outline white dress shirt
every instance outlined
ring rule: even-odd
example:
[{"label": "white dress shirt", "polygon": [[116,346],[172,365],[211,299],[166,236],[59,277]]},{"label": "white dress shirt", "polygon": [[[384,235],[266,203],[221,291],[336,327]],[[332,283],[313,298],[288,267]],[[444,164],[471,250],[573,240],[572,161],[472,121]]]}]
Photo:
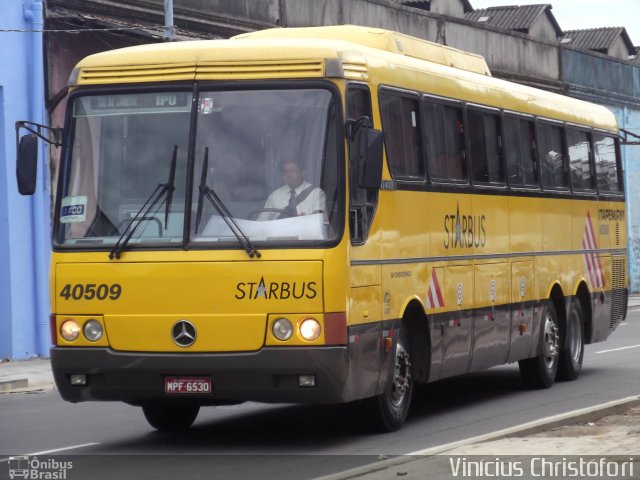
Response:
[{"label": "white dress shirt", "polygon": [[[315,213],[325,212],[326,208],[326,194],[319,188],[315,188],[308,194],[304,200],[297,204],[296,209],[298,215],[309,215]],[[291,188],[286,184],[270,194],[265,203],[264,209],[284,209],[288,206],[291,193]],[[258,220],[272,220],[280,217],[280,212],[264,212],[259,215]],[[295,189],[296,198],[306,189],[312,185],[305,181]]]}]

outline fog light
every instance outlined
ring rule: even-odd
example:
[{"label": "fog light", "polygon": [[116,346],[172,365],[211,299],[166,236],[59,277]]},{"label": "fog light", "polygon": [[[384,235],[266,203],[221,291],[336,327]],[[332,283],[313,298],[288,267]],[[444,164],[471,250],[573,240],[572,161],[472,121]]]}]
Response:
[{"label": "fog light", "polygon": [[70,376],[70,381],[71,385],[76,386],[86,386],[87,384],[87,376],[83,374],[73,374],[71,375]]},{"label": "fog light", "polygon": [[293,331],[293,327],[291,323],[288,319],[284,318],[278,318],[274,323],[272,327],[272,331],[274,335],[278,340],[285,341],[291,338]]},{"label": "fog light", "polygon": [[316,385],[316,379],[315,375],[300,375],[299,378],[299,386],[302,387],[315,387]]},{"label": "fog light", "polygon": [[320,323],[316,320],[312,318],[308,318],[303,321],[300,326],[300,334],[305,340],[312,341],[316,340],[320,336],[321,332],[321,327]]},{"label": "fog light", "polygon": [[88,321],[84,324],[83,332],[86,339],[92,342],[95,342],[101,339],[103,334],[103,328],[101,324],[96,320],[92,319]]},{"label": "fog light", "polygon": [[62,325],[60,329],[60,333],[64,340],[69,341],[73,341],[77,339],[80,333],[80,329],[78,325],[75,321],[71,320],[66,320]]}]

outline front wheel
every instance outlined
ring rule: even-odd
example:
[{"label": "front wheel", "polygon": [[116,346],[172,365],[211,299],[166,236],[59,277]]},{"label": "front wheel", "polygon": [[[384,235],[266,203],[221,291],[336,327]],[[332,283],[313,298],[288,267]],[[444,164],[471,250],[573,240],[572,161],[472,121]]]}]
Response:
[{"label": "front wheel", "polygon": [[408,414],[413,391],[413,381],[412,377],[408,335],[406,327],[402,325],[396,346],[395,353],[393,379],[388,388],[381,394],[367,400],[367,407],[366,412],[368,424],[377,431],[386,432],[396,431],[404,424]]},{"label": "front wheel", "polygon": [[543,303],[543,312],[541,326],[541,351],[536,357],[519,361],[519,367],[522,378],[527,387],[536,389],[549,388],[553,385],[558,371],[560,348],[560,339],[559,326],[555,309],[551,301],[548,300]]},{"label": "front wheel", "polygon": [[574,298],[570,300],[565,336],[562,343],[565,347],[560,353],[558,374],[557,378],[561,380],[576,380],[580,373],[582,366],[584,354],[584,345],[583,310],[580,302]]},{"label": "front wheel", "polygon": [[156,404],[147,404],[142,406],[143,413],[149,424],[156,429],[162,431],[175,431],[188,429],[194,422],[199,412],[200,406],[196,405],[178,405]]}]

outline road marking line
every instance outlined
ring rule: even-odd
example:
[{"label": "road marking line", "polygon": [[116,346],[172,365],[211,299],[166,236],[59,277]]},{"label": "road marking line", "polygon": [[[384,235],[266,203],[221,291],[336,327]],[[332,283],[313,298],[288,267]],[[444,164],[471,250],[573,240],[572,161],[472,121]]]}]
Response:
[{"label": "road marking line", "polygon": [[629,349],[640,348],[640,345],[632,345],[634,346],[630,346],[613,349],[599,351],[595,352],[597,354],[613,352],[625,350]]},{"label": "road marking line", "polygon": [[[18,456],[27,456],[31,457],[32,456],[43,455],[53,453],[70,450],[81,448],[90,446],[99,445],[99,442],[93,442],[89,443],[76,445],[55,449],[37,452],[26,454],[13,455],[13,457]],[[10,457],[5,458],[1,458],[0,463],[4,463],[8,461]]]}]

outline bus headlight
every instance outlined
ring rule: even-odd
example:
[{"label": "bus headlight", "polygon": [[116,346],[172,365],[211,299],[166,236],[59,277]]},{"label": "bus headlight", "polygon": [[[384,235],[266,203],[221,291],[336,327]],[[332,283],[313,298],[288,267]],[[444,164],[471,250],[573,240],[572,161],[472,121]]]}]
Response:
[{"label": "bus headlight", "polygon": [[300,334],[305,340],[310,341],[314,341],[320,336],[321,332],[321,327],[320,323],[316,320],[312,318],[306,318],[300,325]]},{"label": "bus headlight", "polygon": [[284,318],[279,318],[273,323],[272,330],[275,337],[279,340],[284,341],[288,340],[292,336],[293,332],[293,328],[292,324],[288,319]]},{"label": "bus headlight", "polygon": [[84,335],[86,339],[92,342],[95,342],[101,339],[103,335],[103,328],[101,324],[97,320],[91,319],[85,323],[83,330]]},{"label": "bus headlight", "polygon": [[60,333],[64,340],[71,342],[77,339],[80,333],[80,329],[77,323],[73,320],[66,320],[61,326]]}]

